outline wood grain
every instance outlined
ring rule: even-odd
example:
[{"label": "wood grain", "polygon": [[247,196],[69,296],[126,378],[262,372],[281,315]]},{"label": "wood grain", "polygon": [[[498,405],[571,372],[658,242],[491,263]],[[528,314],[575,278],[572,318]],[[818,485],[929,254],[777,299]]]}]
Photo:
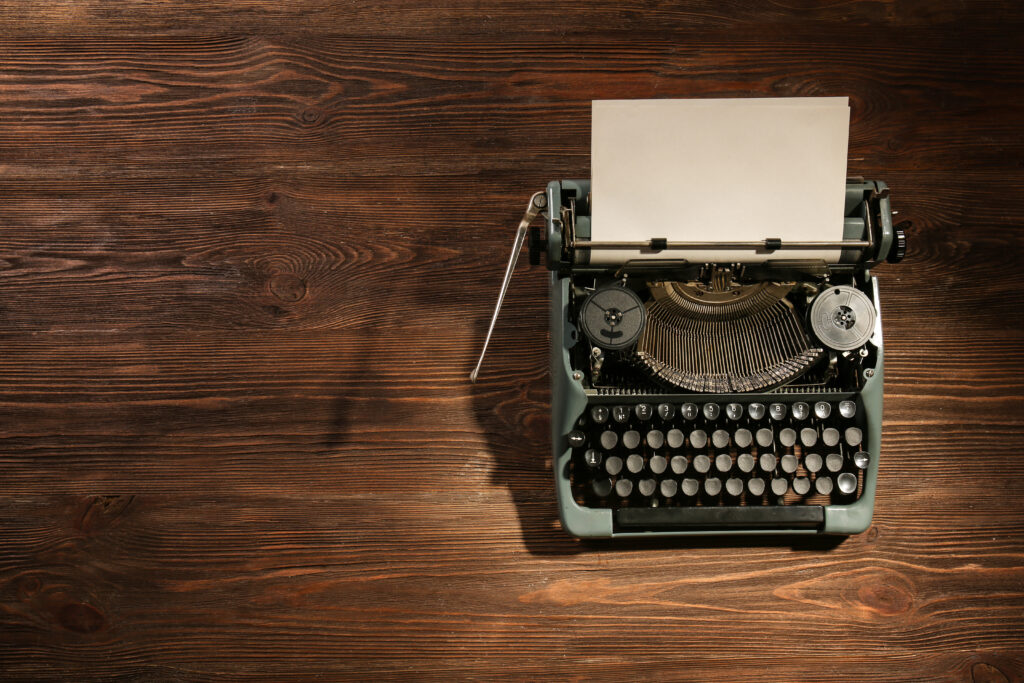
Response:
[{"label": "wood grain", "polygon": [[[364,679],[974,680],[1024,680],[1023,330],[1024,90],[1023,12],[1009,2],[663,3],[418,2],[94,2],[0,3],[0,670],[4,679]],[[879,268],[887,354],[883,452],[874,525],[850,539],[716,539],[581,544],[559,529],[550,466],[545,273],[521,264],[479,384],[465,381],[480,346],[518,214],[530,193],[552,179],[589,176],[589,102],[596,98],[849,95],[852,103],[849,173],[888,181],[901,216],[915,221],[906,262]]]}]

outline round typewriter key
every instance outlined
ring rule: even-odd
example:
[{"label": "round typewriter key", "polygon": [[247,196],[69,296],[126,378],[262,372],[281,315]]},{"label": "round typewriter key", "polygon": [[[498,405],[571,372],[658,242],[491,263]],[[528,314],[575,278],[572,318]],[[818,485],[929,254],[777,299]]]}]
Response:
[{"label": "round typewriter key", "polygon": [[848,419],[853,418],[856,414],[856,404],[854,401],[847,400],[839,402],[839,411],[841,416]]},{"label": "round typewriter key", "polygon": [[652,449],[657,450],[661,449],[665,442],[665,435],[659,430],[652,430],[647,433],[646,440],[648,446]]},{"label": "round typewriter key", "polygon": [[683,446],[685,439],[683,432],[678,429],[673,429],[668,431],[666,438],[668,446],[673,449],[677,449]]},{"label": "round typewriter key", "polygon": [[854,447],[861,444],[863,438],[862,431],[858,428],[854,427],[850,427],[845,430],[845,440],[849,446]]},{"label": "round typewriter key", "polygon": [[769,414],[773,420],[779,421],[785,418],[787,413],[787,408],[785,404],[779,403],[772,403],[769,407]]},{"label": "round typewriter key", "polygon": [[641,495],[646,497],[653,495],[657,487],[657,482],[652,478],[646,478],[640,480],[638,484],[638,488]]},{"label": "round typewriter key", "polygon": [[603,460],[603,455],[598,451],[594,449],[588,449],[584,454],[584,459],[587,465],[595,468],[600,466]]},{"label": "round typewriter key", "polygon": [[678,455],[671,459],[670,463],[673,473],[677,474],[681,474],[685,472],[688,465],[687,460],[684,456]]},{"label": "round typewriter key", "polygon": [[798,466],[798,461],[796,456],[791,454],[783,455],[780,463],[783,471],[788,474],[795,472]]},{"label": "round typewriter key", "polygon": [[831,477],[825,476],[818,476],[815,481],[815,488],[818,493],[822,495],[830,495],[833,489],[833,481]]},{"label": "round typewriter key", "polygon": [[715,459],[715,466],[718,471],[722,473],[728,472],[732,467],[732,459],[730,455],[726,453],[721,453]]},{"label": "round typewriter key", "polygon": [[600,446],[606,450],[610,450],[616,446],[618,442],[618,436],[614,431],[606,430],[600,435]]},{"label": "round typewriter key", "polygon": [[693,497],[698,493],[699,487],[699,483],[696,479],[690,478],[686,478],[682,480],[680,488],[683,494],[689,497]]},{"label": "round typewriter key", "polygon": [[684,403],[681,407],[681,413],[686,420],[695,420],[699,414],[699,410],[697,405],[693,403]]},{"label": "round typewriter key", "polygon": [[749,430],[741,428],[736,431],[733,436],[733,440],[737,447],[741,449],[745,449],[749,447],[753,440],[753,436]]},{"label": "round typewriter key", "polygon": [[851,494],[855,492],[857,488],[857,475],[848,472],[839,475],[837,479],[838,488],[842,494]]},{"label": "round typewriter key", "polygon": [[777,496],[784,496],[788,490],[789,485],[787,480],[783,478],[773,478],[771,482],[771,489],[773,494]]},{"label": "round typewriter key", "polygon": [[859,469],[867,469],[870,463],[871,456],[868,452],[861,451],[854,453],[853,459],[855,466]]},{"label": "round typewriter key", "polygon": [[790,448],[796,444],[796,431],[790,428],[785,428],[779,432],[779,442],[785,447]]},{"label": "round typewriter key", "polygon": [[729,419],[734,421],[742,418],[744,410],[742,405],[737,403],[730,403],[726,405],[726,414]]},{"label": "round typewriter key", "polygon": [[766,489],[766,485],[764,480],[758,477],[755,477],[748,480],[747,485],[747,489],[750,494],[755,497],[759,497],[763,495]]},{"label": "round typewriter key", "polygon": [[667,403],[658,404],[657,410],[659,417],[664,421],[668,421],[674,418],[676,411],[675,405]]},{"label": "round typewriter key", "polygon": [[791,411],[794,419],[798,421],[801,421],[807,418],[809,414],[809,408],[807,403],[801,402],[797,402],[792,405]]},{"label": "round typewriter key", "polygon": [[609,409],[605,406],[601,405],[592,407],[590,413],[592,421],[596,424],[604,424],[608,420],[610,413]]},{"label": "round typewriter key", "polygon": [[668,465],[668,460],[663,456],[659,455],[655,455],[650,458],[649,467],[652,473],[661,475],[665,471]]},{"label": "round typewriter key", "polygon": [[737,458],[737,466],[741,472],[748,473],[754,469],[755,465],[755,459],[750,453],[742,453]]},{"label": "round typewriter key", "polygon": [[630,454],[626,460],[626,467],[630,473],[638,473],[643,470],[644,462],[643,457],[638,454]]},{"label": "round typewriter key", "polygon": [[733,477],[726,480],[725,487],[726,491],[730,496],[737,497],[742,494],[744,487],[743,480]]},{"label": "round typewriter key", "polygon": [[831,405],[827,402],[823,401],[819,401],[814,404],[814,413],[817,418],[823,420],[828,418],[831,413]]},{"label": "round typewriter key", "polygon": [[693,462],[693,467],[696,472],[703,474],[707,473],[710,470],[711,464],[710,458],[706,455],[701,454],[694,457]]},{"label": "round typewriter key", "polygon": [[592,484],[592,491],[599,497],[604,498],[610,494],[613,486],[611,480],[608,478],[601,478],[593,481]]},{"label": "round typewriter key", "polygon": [[713,497],[719,495],[722,489],[722,481],[716,477],[708,477],[704,483],[704,489],[706,494]]},{"label": "round typewriter key", "polygon": [[761,428],[756,433],[756,440],[759,446],[763,448],[767,448],[770,447],[773,441],[773,435],[771,430],[766,428]]},{"label": "round typewriter key", "polygon": [[777,464],[777,460],[775,455],[771,453],[762,453],[759,458],[759,465],[762,470],[766,472],[770,472],[774,470]]},{"label": "round typewriter key", "polygon": [[671,498],[678,492],[678,485],[676,481],[671,479],[667,479],[660,482],[660,493],[665,498]]},{"label": "round typewriter key", "polygon": [[809,448],[815,446],[818,438],[816,430],[812,428],[803,428],[800,433],[800,438],[802,445]]},{"label": "round typewriter key", "polygon": [[843,464],[843,459],[841,454],[837,453],[831,453],[826,456],[825,461],[826,469],[830,472],[835,473],[841,471]]},{"label": "round typewriter key", "polygon": [[715,403],[708,403],[703,405],[703,413],[705,418],[710,421],[716,420],[719,416],[721,411],[719,405]]},{"label": "round typewriter key", "polygon": [[693,449],[703,449],[707,444],[707,434],[702,430],[695,430],[690,433],[690,444]]},{"label": "round typewriter key", "polygon": [[804,456],[804,466],[807,471],[812,473],[816,473],[820,471],[823,464],[823,460],[821,456],[815,453],[809,453]]},{"label": "round typewriter key", "polygon": [[622,435],[622,443],[625,448],[631,450],[636,448],[639,446],[641,439],[640,433],[635,430],[629,430]]},{"label": "round typewriter key", "polygon": [[810,492],[811,486],[811,481],[806,477],[796,477],[793,481],[793,490],[797,495],[804,496]]},{"label": "round typewriter key", "polygon": [[633,490],[633,482],[628,479],[619,479],[615,485],[615,491],[619,496],[624,498],[630,496]]},{"label": "round typewriter key", "polygon": [[623,459],[617,456],[611,456],[605,460],[605,470],[609,475],[616,476],[621,472],[623,465]]},{"label": "round typewriter key", "polygon": [[755,402],[748,405],[748,413],[751,419],[756,420],[761,420],[765,414],[765,408],[764,404]]},{"label": "round typewriter key", "polygon": [[729,435],[727,431],[723,430],[715,430],[712,434],[712,442],[715,448],[721,449],[726,448],[729,444]]},{"label": "round typewriter key", "polygon": [[654,411],[650,404],[640,403],[635,406],[635,413],[638,419],[642,421],[646,421],[651,419]]},{"label": "round typewriter key", "polygon": [[831,427],[823,429],[822,436],[822,440],[825,445],[829,447],[835,447],[839,442],[840,438],[839,431]]},{"label": "round typewriter key", "polygon": [[586,441],[586,435],[582,431],[574,430],[568,434],[568,442],[571,447],[575,448],[583,446]]},{"label": "round typewriter key", "polygon": [[625,423],[629,420],[630,412],[628,406],[623,406],[615,406],[612,410],[612,416],[615,421],[619,423]]}]

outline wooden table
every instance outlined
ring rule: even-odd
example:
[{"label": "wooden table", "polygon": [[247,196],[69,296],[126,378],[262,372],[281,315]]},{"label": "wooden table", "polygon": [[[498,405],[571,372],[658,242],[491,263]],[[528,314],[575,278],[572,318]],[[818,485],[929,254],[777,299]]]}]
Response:
[{"label": "wooden table", "polygon": [[[1021,680],[1024,670],[1023,233],[1024,16],[1008,2],[831,3],[815,9],[733,0],[722,3],[471,1],[436,3],[303,0],[24,3],[7,0],[0,5],[0,666],[8,678],[181,680],[219,675],[231,678],[591,678],[719,680]],[[849,173],[889,182],[900,217],[915,221],[906,262],[879,268],[887,344],[884,449],[874,527],[844,541],[710,540],[583,545],[559,530],[550,469],[545,272],[520,266],[479,384],[466,382],[490,315],[514,228],[529,195],[550,180],[589,175],[589,106],[594,98],[801,96],[848,95],[852,102]]]}]

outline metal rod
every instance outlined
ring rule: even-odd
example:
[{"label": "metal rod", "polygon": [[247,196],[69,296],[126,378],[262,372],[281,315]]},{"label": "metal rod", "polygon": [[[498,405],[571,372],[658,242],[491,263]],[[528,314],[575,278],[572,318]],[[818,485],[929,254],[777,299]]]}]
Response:
[{"label": "metal rod", "polygon": [[650,249],[658,251],[681,249],[763,249],[771,251],[790,249],[864,248],[871,247],[871,240],[811,241],[797,241],[772,244],[770,240],[721,242],[675,241],[661,243],[656,250],[650,241],[600,241],[576,240],[571,244],[572,248],[582,248],[595,250],[612,249]]}]

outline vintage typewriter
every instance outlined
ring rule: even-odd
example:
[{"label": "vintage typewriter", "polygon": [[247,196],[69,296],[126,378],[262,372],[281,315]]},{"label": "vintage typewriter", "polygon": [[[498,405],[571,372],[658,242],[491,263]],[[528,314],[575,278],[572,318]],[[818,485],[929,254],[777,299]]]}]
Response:
[{"label": "vintage typewriter", "polygon": [[[577,537],[742,533],[858,533],[870,526],[880,451],[883,371],[883,346],[877,283],[869,270],[882,261],[897,262],[906,254],[906,224],[893,225],[887,185],[853,178],[847,182],[842,242],[785,243],[770,238],[754,243],[593,242],[589,239],[590,183],[582,180],[553,182],[532,197],[518,230],[499,299],[500,307],[521,248],[528,239],[531,264],[545,263],[551,274],[550,318],[553,462],[562,527]],[[698,249],[755,248],[766,257],[758,263],[710,263],[645,260],[604,267],[591,264],[591,254],[600,249]],[[793,248],[839,248],[838,262],[770,258],[782,246]],[[546,227],[530,225],[540,215],[546,219]]]}]

